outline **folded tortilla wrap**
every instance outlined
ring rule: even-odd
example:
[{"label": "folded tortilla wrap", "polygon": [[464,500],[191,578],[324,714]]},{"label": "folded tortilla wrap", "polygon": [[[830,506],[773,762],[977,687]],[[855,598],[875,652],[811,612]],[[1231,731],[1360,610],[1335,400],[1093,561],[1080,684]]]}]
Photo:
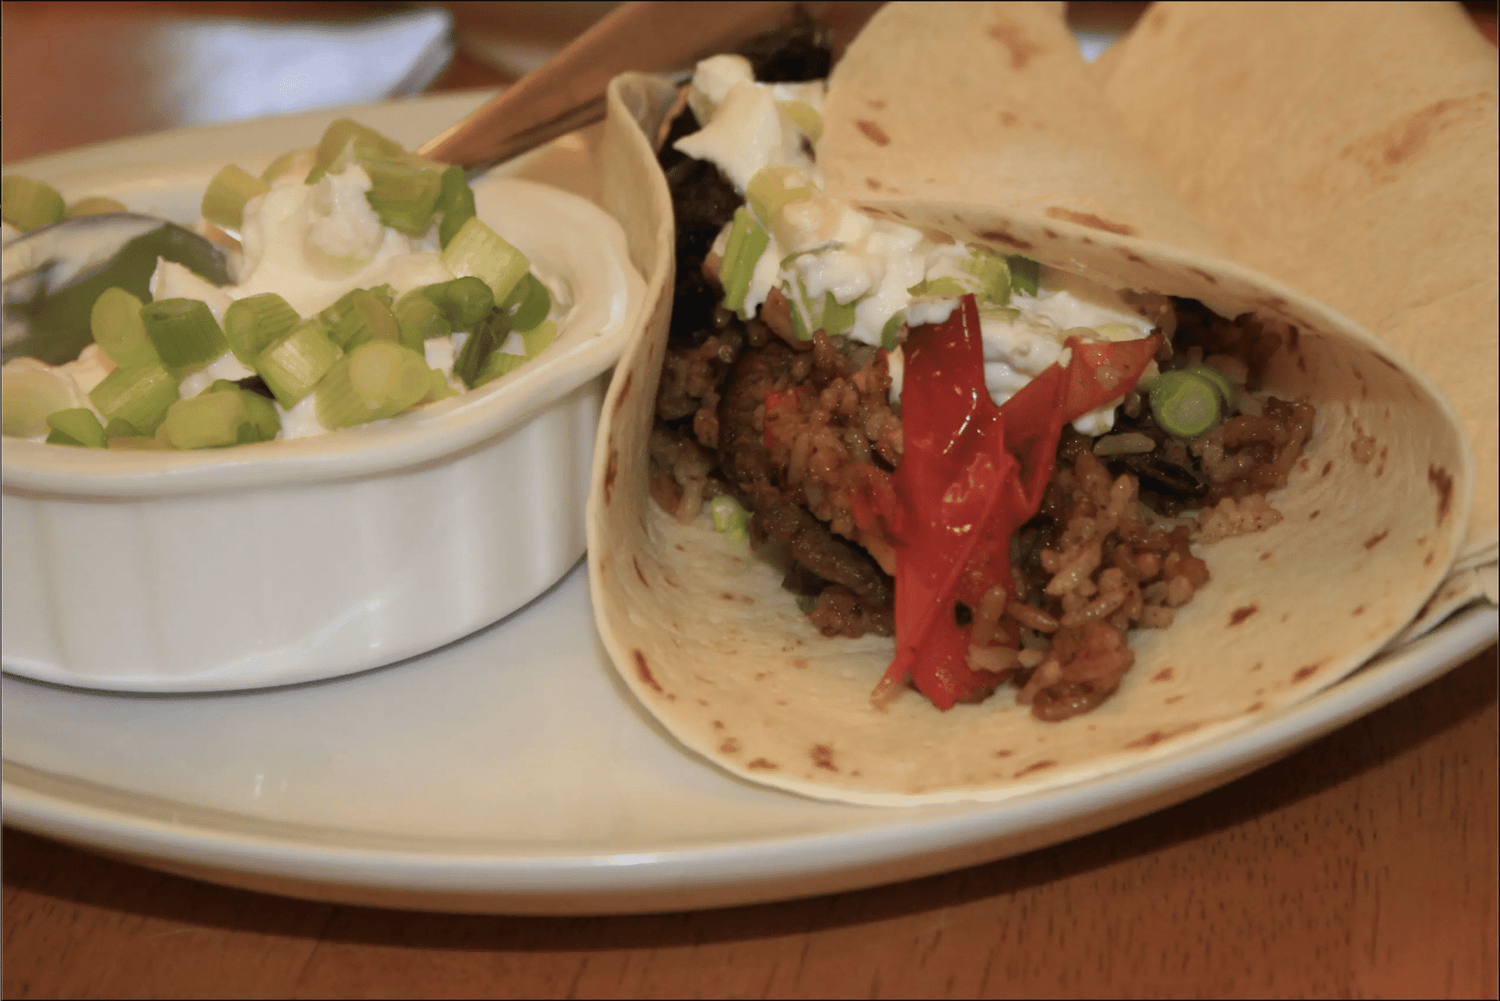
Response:
[{"label": "folded tortilla wrap", "polygon": [[1281,279],[1353,318],[1430,376],[1459,411],[1475,455],[1477,492],[1461,562],[1494,562],[1500,513],[1500,437],[1497,425],[1500,240],[1500,118],[1496,47],[1479,34],[1459,4],[1393,3],[1248,4],[1178,3],[1152,6],[1133,31],[1103,55],[1095,74],[1121,118],[1163,174],[1210,229],[1223,235],[1234,258]]},{"label": "folded tortilla wrap", "polygon": [[[941,712],[914,692],[878,709],[869,697],[893,656],[889,638],[829,639],[818,634],[780,585],[781,571],[700,520],[684,526],[650,500],[646,455],[666,337],[664,310],[625,351],[605,403],[589,515],[590,576],[598,630],[622,677],[639,700],[682,744],[744,779],[818,797],[875,805],[998,799],[1098,776],[1217,739],[1335,682],[1364,661],[1416,613],[1452,562],[1467,522],[1471,462],[1454,415],[1429,382],[1340,315],[1276,281],[1214,254],[1215,242],[1149,173],[1124,135],[1048,127],[1018,150],[1000,129],[954,133],[932,107],[961,119],[997,98],[962,71],[933,82],[932,62],[1004,67],[1039,109],[1041,125],[1073,113],[1107,126],[1080,62],[1053,7],[888,5],[851,46],[832,78],[820,162],[843,165],[843,195],[877,214],[1080,273],[1111,286],[1199,298],[1225,316],[1253,310],[1299,329],[1273,361],[1266,387],[1283,398],[1309,394],[1320,409],[1315,433],[1288,486],[1270,498],[1286,519],[1266,532],[1224,540],[1203,551],[1213,578],[1169,628],[1135,634],[1136,663],[1116,695],[1090,714],[1059,724],[1039,722],[1004,689],[983,703]],[[612,93],[612,127],[620,125],[631,94],[642,140],[657,136],[669,96],[642,78],[625,78]],[[665,182],[657,173],[637,196],[670,208]],[[880,170],[852,170],[873,144]],[[961,172],[939,152],[945,143],[960,150]],[[989,166],[1016,183],[980,183]]]}]

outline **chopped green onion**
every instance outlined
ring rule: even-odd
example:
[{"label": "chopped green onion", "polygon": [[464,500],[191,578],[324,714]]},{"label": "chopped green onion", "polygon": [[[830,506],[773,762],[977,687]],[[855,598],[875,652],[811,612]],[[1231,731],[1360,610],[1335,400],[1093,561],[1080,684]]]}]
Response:
[{"label": "chopped green onion", "polygon": [[111,287],[99,295],[91,310],[90,326],[95,342],[108,358],[120,367],[138,367],[160,363],[158,352],[147,333],[142,314],[142,301],[119,287]]},{"label": "chopped green onion", "polygon": [[361,160],[360,164],[371,179],[372,186],[365,194],[366,200],[379,216],[383,224],[411,236],[422,236],[430,228],[442,187],[441,175],[432,170],[392,160]]},{"label": "chopped green onion", "polygon": [[118,417],[109,420],[103,429],[104,435],[107,440],[119,437],[142,437],[141,431],[128,421]]},{"label": "chopped green onion", "polygon": [[204,366],[228,350],[228,343],[222,330],[206,304],[198,299],[172,298],[149,303],[142,308],[141,315],[147,335],[166,368],[179,371]]},{"label": "chopped green onion", "polygon": [[917,298],[955,298],[972,293],[972,289],[966,287],[955,278],[946,276],[932,279],[926,279],[911,286],[907,290],[910,295]]},{"label": "chopped green onion", "polygon": [[155,434],[170,407],[179,397],[178,380],[159,364],[136,368],[117,368],[106,376],[88,395],[95,408],[108,420],[122,419],[146,434]]},{"label": "chopped green onion", "polygon": [[446,375],[442,370],[434,368],[429,370],[429,386],[427,392],[419,402],[423,405],[458,395],[457,391],[449,383]]},{"label": "chopped green onion", "polygon": [[314,150],[309,148],[291,151],[281,154],[266,167],[260,175],[260,180],[269,185],[285,175],[296,173],[307,174],[313,167]]},{"label": "chopped green onion", "polygon": [[223,329],[227,341],[236,358],[244,365],[253,367],[255,360],[264,349],[291,331],[299,322],[298,313],[277,293],[264,293],[236,300],[229,305],[224,314]]},{"label": "chopped green onion", "polygon": [[509,373],[520,367],[527,361],[526,356],[495,351],[488,358],[473,385],[477,387]]},{"label": "chopped green onion", "polygon": [[59,221],[64,217],[65,208],[62,196],[49,185],[23,177],[13,176],[4,177],[0,184],[0,216],[6,222],[25,232],[47,224]]},{"label": "chopped green onion", "polygon": [[748,320],[750,316],[745,308],[745,301],[756,265],[769,243],[769,233],[758,224],[749,210],[742,206],[736,210],[727,242],[724,258],[720,268],[720,280],[725,293],[724,306],[735,311],[741,320]]},{"label": "chopped green onion", "polygon": [[1015,292],[1023,292],[1034,297],[1038,292],[1040,276],[1040,266],[1038,262],[1020,255],[1011,255],[1005,258],[1010,271],[1011,290]]},{"label": "chopped green onion", "polygon": [[747,202],[759,222],[768,229],[774,229],[785,207],[793,202],[815,196],[819,193],[802,170],[785,165],[773,164],[760,169],[749,181],[746,192]]},{"label": "chopped green onion", "polygon": [[96,448],[105,448],[105,432],[96,414],[89,408],[81,407],[57,411],[47,416],[47,422],[51,430],[46,439],[47,443]]},{"label": "chopped green onion", "polygon": [[284,409],[289,409],[308,394],[343,355],[343,351],[330,339],[318,320],[309,320],[300,324],[280,340],[263,350],[256,360],[255,368]]},{"label": "chopped green onion", "polygon": [[163,451],[172,449],[170,442],[163,436],[159,435],[147,436],[136,436],[124,435],[113,437],[106,435],[105,447],[112,450],[139,451]]},{"label": "chopped green onion", "polygon": [[1181,370],[1164,373],[1158,378],[1150,390],[1149,399],[1152,412],[1159,426],[1174,436],[1185,438],[1197,437],[1210,429],[1218,421],[1221,411],[1221,398],[1219,389],[1212,381],[1195,372]]},{"label": "chopped green onion", "polygon": [[121,202],[115,199],[104,197],[90,197],[82,199],[67,206],[64,214],[65,218],[76,218],[95,215],[127,212],[126,206]]},{"label": "chopped green onion", "polygon": [[898,346],[900,329],[905,324],[905,315],[904,310],[893,314],[883,326],[880,337],[881,347],[888,351],[893,350]]},{"label": "chopped green onion", "polygon": [[510,314],[512,329],[525,331],[534,328],[546,319],[551,310],[552,302],[550,294],[545,285],[533,275],[529,271],[521,280],[501,308]]},{"label": "chopped green onion", "polygon": [[327,173],[340,173],[351,163],[358,159],[393,156],[404,153],[400,144],[351,119],[339,119],[328,126],[313,154],[314,164],[304,180],[306,184],[315,184]]},{"label": "chopped green onion", "polygon": [[711,499],[709,503],[714,528],[732,541],[748,541],[747,525],[748,521],[748,512],[733,496],[726,494],[718,494]]},{"label": "chopped green onion", "polygon": [[[420,353],[427,339],[448,336],[453,332],[453,328],[439,306],[426,293],[426,289],[412,289],[396,302],[392,310],[399,329],[399,342],[404,346]],[[482,288],[488,295],[488,287],[479,282]]]},{"label": "chopped green onion", "polygon": [[497,302],[504,302],[529,269],[529,262],[524,254],[501,237],[478,218],[470,218],[460,229],[446,248],[442,250],[440,260],[456,276],[475,276],[485,281]]},{"label": "chopped green onion", "polygon": [[7,436],[31,438],[48,432],[47,416],[53,412],[82,406],[86,401],[73,380],[64,373],[54,369],[26,364],[7,365],[0,371],[0,432]]},{"label": "chopped green onion", "polygon": [[819,320],[820,325],[829,336],[843,334],[853,326],[855,320],[857,300],[846,304],[838,303],[832,292],[827,292],[825,298]]},{"label": "chopped green onion", "polygon": [[[487,316],[496,305],[496,297],[484,280],[473,276],[464,276],[447,282],[426,286],[422,291],[441,311],[454,332],[471,330]],[[522,281],[518,283],[517,288],[524,283],[524,275]],[[512,297],[516,294],[513,288]]]},{"label": "chopped green onion", "polygon": [[1199,364],[1183,370],[1210,383],[1218,391],[1221,401],[1227,408],[1234,409],[1240,394],[1239,388],[1224,374],[1211,366],[1204,364]]},{"label": "chopped green onion", "polygon": [[1002,306],[1008,303],[1012,292],[1010,270],[1004,257],[980,247],[969,246],[970,258],[960,265],[961,270],[977,279],[979,284],[975,291],[980,301]]},{"label": "chopped green onion", "polygon": [[440,247],[446,248],[465,223],[476,214],[474,197],[463,168],[455,165],[447,168],[441,175],[441,188],[436,207],[441,216],[439,228]]},{"label": "chopped green onion", "polygon": [[474,327],[458,353],[453,365],[453,375],[471,389],[480,384],[481,379],[491,355],[497,352],[511,332],[510,319],[503,312],[495,311]]},{"label": "chopped green onion", "polygon": [[399,341],[400,337],[399,325],[390,307],[390,301],[375,290],[355,289],[344,294],[336,303],[320,312],[318,319],[323,324],[330,339],[346,351],[371,340]]},{"label": "chopped green onion", "polygon": [[821,139],[823,131],[823,120],[821,114],[810,104],[804,101],[789,100],[777,102],[778,106],[796,126],[800,130],[815,144]]},{"label": "chopped green onion", "polygon": [[429,370],[422,356],[397,344],[384,341],[372,341],[361,345],[340,359],[317,388],[315,395],[318,419],[328,428],[344,428],[374,420],[392,417],[404,412],[423,398],[430,389]]},{"label": "chopped green onion", "polygon": [[240,428],[250,420],[242,395],[237,392],[203,394],[175,402],[169,410],[162,427],[172,446],[179,449],[225,447],[240,443]]},{"label": "chopped green onion", "polygon": [[557,327],[555,322],[550,320],[544,320],[540,325],[521,333],[524,346],[524,356],[527,360],[534,358],[554,342],[557,334]]},{"label": "chopped green onion", "polygon": [[269,184],[233,165],[227,165],[216,174],[205,191],[201,204],[201,214],[203,218],[223,228],[239,231],[243,223],[243,209],[247,202],[269,190]]},{"label": "chopped green onion", "polygon": [[281,418],[275,404],[269,399],[255,392],[236,387],[236,391],[240,393],[248,418],[247,422],[241,426],[238,443],[243,444],[276,439],[281,430]]}]

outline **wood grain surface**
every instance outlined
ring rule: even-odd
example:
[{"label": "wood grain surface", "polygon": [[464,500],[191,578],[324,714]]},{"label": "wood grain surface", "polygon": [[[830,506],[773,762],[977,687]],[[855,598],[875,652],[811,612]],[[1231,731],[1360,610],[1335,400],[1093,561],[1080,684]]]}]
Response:
[{"label": "wood grain surface", "polygon": [[[1436,682],[1254,774],[1175,808],[1082,839],[996,863],[886,887],[775,904],[692,913],[590,918],[528,918],[420,914],[277,898],[166,875],[9,828],[3,834],[3,992],[6,997],[325,997],[828,996],[1495,997],[1497,993],[1497,810],[1497,651],[1493,645]],[[170,102],[137,113],[128,123],[91,117],[89,94],[143,84],[138,78],[65,80],[44,98],[15,89],[15,54],[45,64],[48,44],[59,62],[120,42],[119,23],[133,19],[136,32],[203,14],[204,5],[113,4],[102,21],[68,5],[8,3],[3,6],[5,160],[174,124]],[[439,88],[493,84],[505,75],[464,52],[437,83]],[[282,4],[234,4],[232,13],[285,17],[349,16]],[[1482,30],[1494,38],[1493,6],[1480,10]]]}]

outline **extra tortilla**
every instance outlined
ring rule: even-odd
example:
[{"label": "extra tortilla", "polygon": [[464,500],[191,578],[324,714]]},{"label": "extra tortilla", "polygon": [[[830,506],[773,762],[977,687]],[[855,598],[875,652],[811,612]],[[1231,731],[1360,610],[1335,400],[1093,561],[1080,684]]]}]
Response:
[{"label": "extra tortilla", "polygon": [[[1075,168],[1070,151],[1078,131],[1058,127],[1026,151],[1034,177],[1072,177],[1038,198],[1033,187],[1011,202],[1008,187],[964,178],[963,201],[935,190],[941,155],[907,172],[900,157],[882,161],[879,190],[859,180],[868,209],[1137,289],[1197,297],[1230,314],[1251,309],[1295,325],[1300,335],[1274,361],[1270,387],[1286,395],[1312,394],[1320,408],[1316,433],[1289,487],[1274,499],[1287,519],[1267,533],[1227,540],[1207,551],[1213,579],[1168,631],[1137,634],[1138,661],[1118,694],[1093,713],[1058,725],[1038,722],[1004,690],[985,703],[941,713],[913,692],[879,711],[868,700],[892,653],[889,639],[831,640],[817,634],[779,585],[780,573],[699,523],[679,525],[650,502],[645,455],[667,330],[663,308],[624,354],[605,404],[589,516],[590,576],[598,629],[624,680],[643,705],[684,745],[745,779],[819,797],[874,805],[1003,798],[1092,777],[1210,741],[1317,691],[1353,670],[1413,616],[1447,570],[1462,536],[1472,471],[1460,428],[1434,388],[1347,320],[1271,279],[1222,259],[1186,210],[1137,166],[1126,137],[1118,136],[1124,170],[1101,148],[1091,148],[1088,171]],[[917,79],[935,49],[950,62],[991,62],[1014,44],[1016,15],[1024,22],[1023,35],[1059,58],[1029,57],[1013,69],[1045,70],[1055,91],[1084,102],[1083,63],[1063,59],[1053,40],[1065,33],[1055,11],[957,7],[926,14],[892,5],[874,19],[835,73],[827,120],[825,164],[859,160],[839,136],[869,144],[869,132],[839,111],[869,93],[846,93],[851,81]],[[873,110],[883,145],[959,142],[950,131],[921,132],[925,109],[989,97],[971,90],[905,93],[892,86]],[[614,115],[634,92],[642,141],[656,134],[669,96],[638,77],[618,82]],[[998,136],[993,150],[969,135],[960,142],[970,171],[1018,160]],[[655,207],[670,204],[659,172],[637,194]],[[1045,82],[1021,73],[1034,95],[1051,93]],[[976,15],[999,32],[970,30]],[[1136,180],[1145,187],[1139,202],[1127,196]]]}]

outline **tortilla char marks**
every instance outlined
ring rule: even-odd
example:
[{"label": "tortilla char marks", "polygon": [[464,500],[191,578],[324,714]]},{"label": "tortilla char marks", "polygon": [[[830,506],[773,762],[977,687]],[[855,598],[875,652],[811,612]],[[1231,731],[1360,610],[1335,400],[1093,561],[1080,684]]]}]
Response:
[{"label": "tortilla char marks", "polygon": [[1318,478],[1326,478],[1332,470],[1333,466],[1332,460],[1327,460],[1320,473]]},{"label": "tortilla char marks", "polygon": [[1197,275],[1209,284],[1214,285],[1218,285],[1218,279],[1211,273],[1196,267],[1189,266],[1187,270]]},{"label": "tortilla char marks", "polygon": [[617,414],[627,399],[631,390],[633,382],[634,370],[627,371],[619,393],[614,402],[614,409]]},{"label": "tortilla char marks", "polygon": [[811,748],[810,756],[813,763],[818,768],[838,773],[839,769],[833,762],[833,751],[828,745],[818,744]]},{"label": "tortilla char marks", "polygon": [[1150,680],[1153,682],[1164,682],[1172,680],[1174,676],[1174,668],[1169,666],[1162,669],[1152,676]]},{"label": "tortilla char marks", "polygon": [[858,119],[855,124],[859,131],[875,145],[883,147],[889,145],[891,140],[887,133],[874,121],[866,119]]},{"label": "tortilla char marks", "polygon": [[868,188],[873,191],[880,191],[884,185],[876,178],[872,177],[866,177],[865,183]]},{"label": "tortilla char marks", "polygon": [[1246,714],[1252,714],[1261,711],[1264,707],[1264,702],[1258,701],[1253,703],[1245,710]]},{"label": "tortilla char marks", "polygon": [[728,755],[738,754],[742,749],[738,740],[731,737],[725,739],[719,746],[719,752]]},{"label": "tortilla char marks", "polygon": [[1253,604],[1237,608],[1231,613],[1229,624],[1231,627],[1240,625],[1247,619],[1257,613],[1259,609],[1257,605]]},{"label": "tortilla char marks", "polygon": [[1492,94],[1482,92],[1463,97],[1441,99],[1425,106],[1387,127],[1348,144],[1339,153],[1340,157],[1354,161],[1364,166],[1376,184],[1392,183],[1399,176],[1396,168],[1420,154],[1436,133],[1472,118],[1493,117],[1494,109],[1484,110],[1483,105],[1494,101]]},{"label": "tortilla char marks", "polygon": [[875,98],[870,98],[865,100],[867,106],[876,111],[885,110],[887,106],[887,102],[883,99]]},{"label": "tortilla char marks", "polygon": [[663,689],[654,677],[649,667],[646,657],[640,649],[636,648],[631,651],[636,662],[637,675],[643,682],[658,693],[663,693]]},{"label": "tortilla char marks", "polygon": [[1016,752],[1006,749],[994,751],[993,756],[998,759],[1006,758],[1011,756]]},{"label": "tortilla char marks", "polygon": [[1352,610],[1351,617],[1357,617],[1363,614],[1365,610],[1365,606],[1362,604]]},{"label": "tortilla char marks", "polygon": [[1027,766],[1014,774],[1012,778],[1019,778],[1027,774],[1048,768],[1053,767],[1058,763],[1054,760],[1046,759]]},{"label": "tortilla char marks", "polygon": [[1002,243],[1023,251],[1034,250],[1035,244],[1017,237],[1005,230],[999,229],[989,229],[976,233],[977,238],[984,240]]},{"label": "tortilla char marks", "polygon": [[612,493],[618,472],[618,450],[611,444],[609,451],[603,485],[604,502],[607,507],[612,503]]},{"label": "tortilla char marks", "polygon": [[1019,120],[1017,115],[1008,110],[1002,110],[999,114],[999,120],[1002,126],[1007,127],[1013,127]]},{"label": "tortilla char marks", "polygon": [[1051,240],[1057,240],[1061,239],[1061,234],[1050,228],[1044,227],[1042,231],[1044,236]]},{"label": "tortilla char marks", "polygon": [[1026,37],[1017,25],[1003,22],[999,22],[987,28],[987,33],[1008,51],[1012,68],[1017,70],[1024,69],[1031,59],[1046,52],[1046,48],[1033,40]]},{"label": "tortilla char marks", "polygon": [[638,578],[641,582],[643,586],[649,589],[651,585],[644,574],[637,559],[632,556],[632,563]]},{"label": "tortilla char marks", "polygon": [[1293,674],[1291,681],[1295,684],[1303,681],[1315,674],[1326,662],[1320,661],[1299,668]]},{"label": "tortilla char marks", "polygon": [[779,766],[763,757],[759,757],[747,763],[746,767],[753,770],[777,770]]},{"label": "tortilla char marks", "polygon": [[1445,521],[1450,511],[1453,491],[1453,479],[1450,473],[1445,469],[1430,465],[1428,472],[1429,482],[1438,494],[1438,520],[1440,524]]},{"label": "tortilla char marks", "polygon": [[1153,746],[1165,740],[1180,736],[1198,729],[1200,724],[1195,721],[1174,729],[1164,730],[1154,730],[1143,736],[1127,743],[1124,747],[1131,748],[1145,748]]},{"label": "tortilla char marks", "polygon": [[1136,228],[1128,224],[1110,221],[1092,213],[1081,212],[1057,206],[1049,206],[1045,211],[1046,217],[1097,229],[1123,236],[1134,236],[1137,232]]}]

